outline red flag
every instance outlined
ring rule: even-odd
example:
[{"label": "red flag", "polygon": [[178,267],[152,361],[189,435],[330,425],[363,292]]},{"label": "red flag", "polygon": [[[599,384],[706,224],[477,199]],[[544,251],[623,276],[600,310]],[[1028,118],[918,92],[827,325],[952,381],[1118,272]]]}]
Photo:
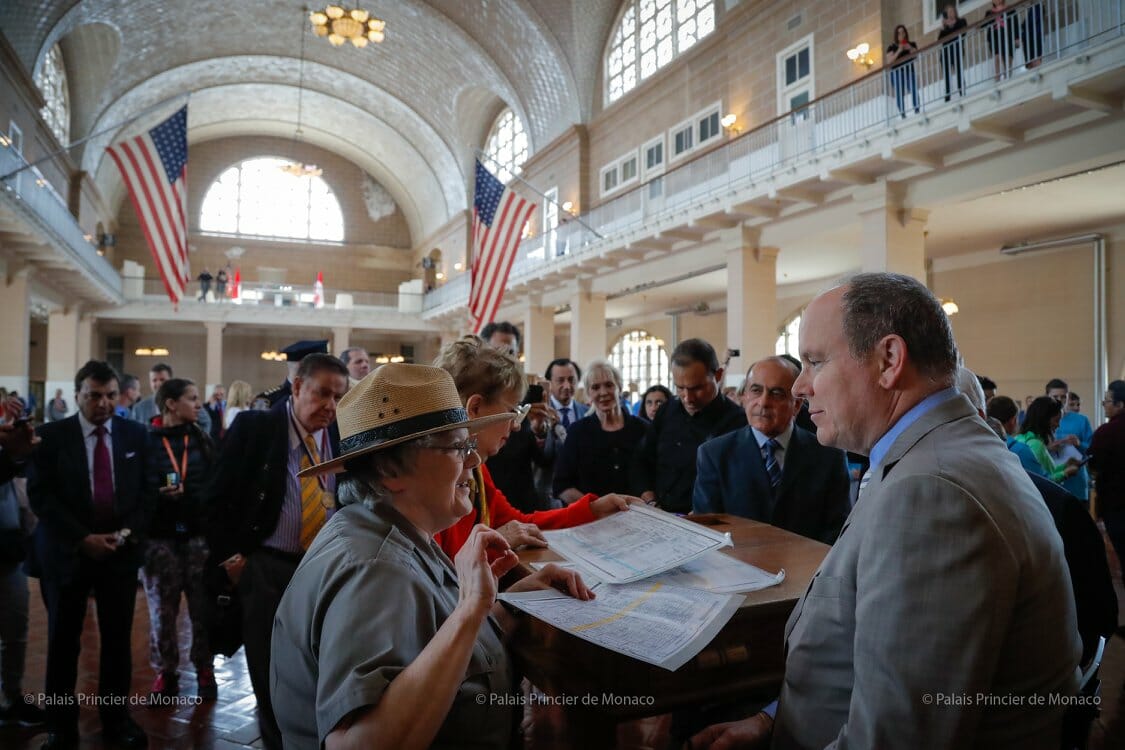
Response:
[{"label": "red flag", "polygon": [[473,329],[476,334],[493,319],[500,305],[507,281],[519,247],[523,228],[536,205],[520,197],[506,187],[477,160],[476,167],[473,224],[473,256],[469,310],[473,320]]},{"label": "red flag", "polygon": [[319,309],[324,307],[324,298],[323,273],[318,271],[316,281],[314,287],[314,307]]},{"label": "red flag", "polygon": [[240,268],[236,268],[234,273],[233,282],[231,289],[231,295],[232,299],[239,299],[241,291],[240,287],[241,283]]},{"label": "red flag", "polygon": [[121,172],[153,258],[172,302],[177,305],[188,284],[186,186],[187,141],[186,136],[187,106],[154,128],[136,137],[108,147],[107,151]]}]

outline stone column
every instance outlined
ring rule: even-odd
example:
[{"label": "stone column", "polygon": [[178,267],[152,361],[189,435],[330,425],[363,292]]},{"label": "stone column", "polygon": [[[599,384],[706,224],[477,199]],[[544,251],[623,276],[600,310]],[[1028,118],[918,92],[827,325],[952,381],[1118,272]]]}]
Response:
[{"label": "stone column", "polygon": [[591,360],[607,357],[606,316],[606,295],[590,292],[589,281],[580,281],[576,285],[570,300],[571,309],[570,356],[584,371]]},{"label": "stone column", "polygon": [[16,269],[9,265],[0,279],[0,334],[0,386],[10,391],[16,391],[26,399],[28,392],[28,384],[30,333],[30,285],[32,269],[28,267]]},{"label": "stone column", "polygon": [[[750,364],[759,359],[774,354],[778,324],[776,308],[776,262],[779,251],[777,247],[763,247],[759,245],[759,232],[754,229],[743,228],[738,230],[738,245],[727,251],[728,286],[727,291],[727,347],[740,350],[740,356],[730,359],[725,383],[732,384],[740,382]],[[725,353],[715,341],[720,360],[725,359]]]},{"label": "stone column", "polygon": [[532,296],[525,307],[522,330],[524,362],[525,372],[542,375],[548,365],[554,358],[554,310],[550,307],[542,307],[540,298]]},{"label": "stone column", "polygon": [[925,258],[925,225],[929,214],[928,210],[904,206],[900,192],[883,184],[872,186],[862,201],[857,195],[862,226],[861,267],[864,272],[884,271],[904,274],[914,277],[923,283],[927,281]]},{"label": "stone column", "polygon": [[226,324],[220,321],[204,322],[206,333],[206,352],[205,377],[206,385],[204,398],[208,398],[216,386],[223,385],[222,357],[223,353],[223,331]]},{"label": "stone column", "polygon": [[331,353],[338,356],[346,349],[350,347],[350,327],[344,326],[332,327]]},{"label": "stone column", "polygon": [[[74,396],[74,377],[77,371],[88,359],[79,359],[80,324],[81,314],[79,308],[74,308],[57,310],[50,313],[48,323],[47,360],[44,401],[48,403],[53,399],[57,389],[61,389],[68,406],[67,415],[75,414],[77,406]],[[44,419],[48,412],[44,408]]]}]

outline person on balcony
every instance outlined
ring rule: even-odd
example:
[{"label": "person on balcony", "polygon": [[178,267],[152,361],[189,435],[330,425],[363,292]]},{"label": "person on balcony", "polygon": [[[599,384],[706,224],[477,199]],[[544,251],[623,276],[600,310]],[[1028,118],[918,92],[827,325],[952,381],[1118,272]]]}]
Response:
[{"label": "person on balcony", "polygon": [[890,75],[891,83],[895,93],[897,106],[901,116],[905,119],[904,96],[908,88],[911,94],[915,113],[919,112],[919,106],[914,59],[918,51],[917,45],[910,40],[907,28],[901,24],[895,27],[894,36],[894,41],[888,46],[886,54],[888,62],[891,66]]},{"label": "person on balcony", "polygon": [[956,69],[957,92],[960,96],[964,96],[964,86],[962,70],[963,48],[963,33],[967,27],[967,21],[960,17],[954,4],[950,3],[945,5],[942,16],[942,25],[938,35],[938,40],[949,39],[942,43],[942,64],[945,86],[945,102],[951,101],[951,75],[952,69]]},{"label": "person on balcony", "polygon": [[1018,23],[1015,11],[1010,9],[1006,4],[1005,0],[993,0],[991,7],[985,12],[985,22],[981,29],[986,29],[989,49],[994,56],[995,66],[995,80],[1000,81],[1010,70],[1014,48],[1020,43],[1017,37]]},{"label": "person on balcony", "polygon": [[213,277],[205,266],[202,273],[197,278],[200,284],[200,294],[197,300],[206,302],[208,294],[209,294]]}]

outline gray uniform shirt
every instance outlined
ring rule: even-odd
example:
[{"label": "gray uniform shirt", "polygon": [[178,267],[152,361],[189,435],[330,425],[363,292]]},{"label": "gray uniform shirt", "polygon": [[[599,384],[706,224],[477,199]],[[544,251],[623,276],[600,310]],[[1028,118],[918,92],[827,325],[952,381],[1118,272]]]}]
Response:
[{"label": "gray uniform shirt", "polygon": [[[270,686],[272,702],[286,749],[317,748],[344,717],[360,708],[377,704],[393,678],[415,659],[456,607],[459,594],[455,570],[440,548],[389,505],[379,504],[375,512],[355,503],[336,513],[317,536],[287,587],[274,620]],[[507,748],[514,730],[514,679],[498,625],[490,618],[481,626],[465,678],[431,748]]]}]

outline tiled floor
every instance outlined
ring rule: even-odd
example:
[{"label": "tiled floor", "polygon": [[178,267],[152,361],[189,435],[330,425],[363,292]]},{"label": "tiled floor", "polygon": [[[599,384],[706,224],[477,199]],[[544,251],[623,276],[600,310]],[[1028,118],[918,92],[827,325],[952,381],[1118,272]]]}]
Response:
[{"label": "tiled floor", "polygon": [[[181,672],[182,704],[177,706],[133,708],[132,715],[149,735],[151,748],[198,748],[220,750],[261,746],[256,725],[255,704],[242,652],[231,659],[216,658],[219,698],[216,704],[193,705],[195,680],[188,666]],[[1103,678],[1102,717],[1091,736],[1091,750],[1118,750],[1125,747],[1125,640],[1114,637],[1108,646],[1101,673]],[[569,747],[564,717],[556,711],[541,710],[525,718],[525,749],[530,750],[562,750]],[[32,694],[42,692],[46,654],[45,615],[35,584],[32,580],[32,617],[25,690]],[[619,726],[617,746],[623,750],[664,750],[669,747],[667,716]],[[148,615],[143,593],[138,589],[133,645],[133,694],[146,696],[153,676],[148,663]],[[96,694],[97,650],[96,627],[92,605],[84,634],[77,693]],[[34,730],[0,728],[0,750],[22,750],[39,747],[46,735]],[[82,747],[91,749],[103,747],[96,710],[83,708],[81,718]],[[1115,576],[1125,623],[1125,588],[1121,587],[1120,568],[1115,557],[1110,560]],[[189,630],[181,613],[182,652],[186,654]]]}]

